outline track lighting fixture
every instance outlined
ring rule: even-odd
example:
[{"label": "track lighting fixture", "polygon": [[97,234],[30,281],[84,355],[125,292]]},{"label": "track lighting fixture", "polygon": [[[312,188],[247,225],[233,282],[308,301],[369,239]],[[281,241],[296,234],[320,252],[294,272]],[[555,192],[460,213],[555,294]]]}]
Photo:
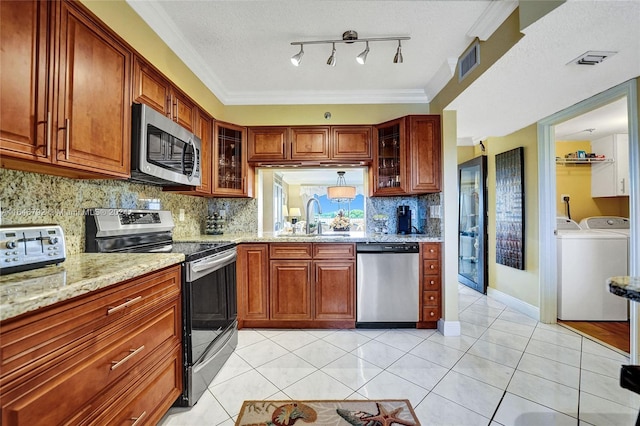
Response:
[{"label": "track lighting fixture", "polygon": [[299,66],[300,63],[303,55],[304,55],[303,45],[301,43],[300,48],[300,52],[291,57],[291,61],[294,66]]},{"label": "track lighting fixture", "polygon": [[304,53],[303,49],[303,45],[307,44],[332,44],[332,50],[331,55],[327,61],[327,65],[335,66],[336,62],[336,43],[345,43],[350,44],[360,42],[365,42],[367,47],[359,54],[357,55],[356,60],[359,64],[364,64],[370,50],[369,47],[369,42],[386,41],[398,41],[398,47],[395,55],[393,59],[393,63],[403,63],[403,59],[401,49],[401,40],[410,40],[410,37],[387,37],[367,38],[359,39],[356,31],[350,30],[344,32],[341,39],[333,40],[299,41],[291,42],[291,45],[300,45],[300,52],[291,57],[291,61],[293,65],[298,66]]},{"label": "track lighting fixture", "polygon": [[403,58],[401,50],[401,42],[402,41],[398,40],[398,46],[397,51],[394,57],[393,62],[396,63],[403,63]]},{"label": "track lighting fixture", "polygon": [[335,66],[336,64],[336,60],[335,55],[336,51],[335,47],[335,43],[333,43],[332,51],[330,56],[327,61],[327,65],[331,66]]},{"label": "track lighting fixture", "polygon": [[366,41],[366,47],[364,51],[359,54],[356,58],[356,61],[360,64],[365,64],[367,55],[369,52],[369,43],[370,42]]}]

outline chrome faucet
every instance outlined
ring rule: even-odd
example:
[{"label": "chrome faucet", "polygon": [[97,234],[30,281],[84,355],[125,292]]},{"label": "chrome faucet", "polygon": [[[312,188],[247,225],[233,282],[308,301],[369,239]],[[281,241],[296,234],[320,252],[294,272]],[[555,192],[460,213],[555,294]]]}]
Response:
[{"label": "chrome faucet", "polygon": [[[309,223],[310,215],[310,207],[311,203],[315,201],[315,203],[317,206],[318,214],[322,214],[321,207],[319,202],[316,198],[312,198],[308,200],[306,207],[306,233],[310,235],[310,221]],[[322,225],[321,221],[318,221],[317,228],[317,232],[319,235],[322,234]]]}]

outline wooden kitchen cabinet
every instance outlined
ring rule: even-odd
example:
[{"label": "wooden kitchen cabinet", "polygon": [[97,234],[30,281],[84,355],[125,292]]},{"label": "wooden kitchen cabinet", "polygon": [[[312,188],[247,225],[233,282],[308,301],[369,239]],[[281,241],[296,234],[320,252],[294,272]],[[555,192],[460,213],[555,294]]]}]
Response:
[{"label": "wooden kitchen cabinet", "polygon": [[243,325],[246,320],[269,320],[269,244],[239,244],[237,247],[237,259],[236,263],[238,295],[238,327],[243,329]]},{"label": "wooden kitchen cabinet", "polygon": [[0,155],[3,167],[34,172],[81,178],[128,177],[130,172],[130,139],[131,97],[130,82],[132,53],[126,44],[102,25],[78,3],[67,1],[2,1],[0,5],[1,50],[0,69],[2,91],[0,98]]},{"label": "wooden kitchen cabinet", "polygon": [[328,164],[342,162],[367,164],[371,162],[372,156],[371,140],[372,126],[292,126],[290,127],[250,127],[248,133],[248,159],[249,163],[294,164],[315,164],[324,163]]},{"label": "wooden kitchen cabinet", "polygon": [[107,424],[96,420],[105,416],[114,418],[139,417],[142,423],[155,424],[182,392],[181,307],[181,281],[180,266],[174,266],[26,314],[0,322],[1,344],[0,402],[2,407],[2,424],[6,426],[40,424]]},{"label": "wooden kitchen cabinet", "polygon": [[270,260],[270,307],[271,313],[270,318],[274,320],[311,320],[313,316],[312,311],[312,284],[311,261],[305,260]]},{"label": "wooden kitchen cabinet", "polygon": [[441,307],[441,243],[420,243],[420,253],[421,261],[420,265],[421,289],[421,297],[419,303],[420,320],[417,324],[417,328],[437,328],[437,322],[441,317],[442,312]]},{"label": "wooden kitchen cabinet", "polygon": [[139,57],[137,55],[134,60],[134,100],[149,106],[168,117],[190,131],[195,133],[196,127],[197,107],[189,98],[158,71]]},{"label": "wooden kitchen cabinet", "polygon": [[290,136],[291,140],[290,145],[290,159],[296,161],[312,161],[314,160],[325,161],[329,160],[329,126],[310,126],[308,127],[292,127],[290,131]]},{"label": "wooden kitchen cabinet", "polygon": [[355,328],[355,245],[350,243],[286,243],[254,244],[241,244],[238,249],[239,327],[336,328]]},{"label": "wooden kitchen cabinet", "polygon": [[393,196],[409,194],[419,194],[439,192],[441,187],[441,142],[440,115],[410,115],[375,126],[374,158],[370,184],[372,196]]},{"label": "wooden kitchen cabinet", "polygon": [[214,126],[213,149],[213,194],[228,197],[251,197],[253,193],[253,170],[247,164],[247,149],[246,128],[232,124],[215,121]]},{"label": "wooden kitchen cabinet", "polygon": [[439,115],[411,115],[408,118],[407,126],[408,124],[409,152],[409,192],[413,194],[430,193],[440,192],[441,186],[441,127]]}]

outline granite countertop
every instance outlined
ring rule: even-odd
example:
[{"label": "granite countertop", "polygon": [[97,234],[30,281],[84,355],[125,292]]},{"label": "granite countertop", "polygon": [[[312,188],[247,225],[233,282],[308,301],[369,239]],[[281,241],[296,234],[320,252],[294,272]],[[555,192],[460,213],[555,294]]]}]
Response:
[{"label": "granite countertop", "polygon": [[640,302],[640,277],[622,276],[607,278],[607,284],[609,287],[609,291],[614,294],[635,301]]},{"label": "granite countertop", "polygon": [[270,232],[251,232],[247,233],[233,233],[218,235],[203,235],[192,237],[187,237],[176,239],[176,241],[193,242],[201,242],[232,241],[238,243],[281,242],[343,242],[347,243],[372,242],[442,242],[442,238],[438,237],[429,237],[423,234],[411,234],[407,235],[391,234],[380,234],[360,232],[327,232],[321,235],[290,234]]},{"label": "granite countertop", "polygon": [[0,321],[96,290],[170,266],[184,261],[184,254],[131,254],[82,253],[69,256],[64,262],[57,266],[52,265],[37,269],[0,276]]}]

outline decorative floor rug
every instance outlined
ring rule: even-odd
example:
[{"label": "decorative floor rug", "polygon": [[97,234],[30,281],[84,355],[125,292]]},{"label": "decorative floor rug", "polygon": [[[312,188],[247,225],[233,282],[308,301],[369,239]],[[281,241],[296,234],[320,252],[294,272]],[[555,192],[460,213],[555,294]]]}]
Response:
[{"label": "decorative floor rug", "polygon": [[330,400],[296,401],[287,400],[279,401],[270,401],[244,401],[235,426],[301,426],[311,425],[334,426],[390,426],[394,425],[419,426],[420,424],[411,405],[408,400]]}]

